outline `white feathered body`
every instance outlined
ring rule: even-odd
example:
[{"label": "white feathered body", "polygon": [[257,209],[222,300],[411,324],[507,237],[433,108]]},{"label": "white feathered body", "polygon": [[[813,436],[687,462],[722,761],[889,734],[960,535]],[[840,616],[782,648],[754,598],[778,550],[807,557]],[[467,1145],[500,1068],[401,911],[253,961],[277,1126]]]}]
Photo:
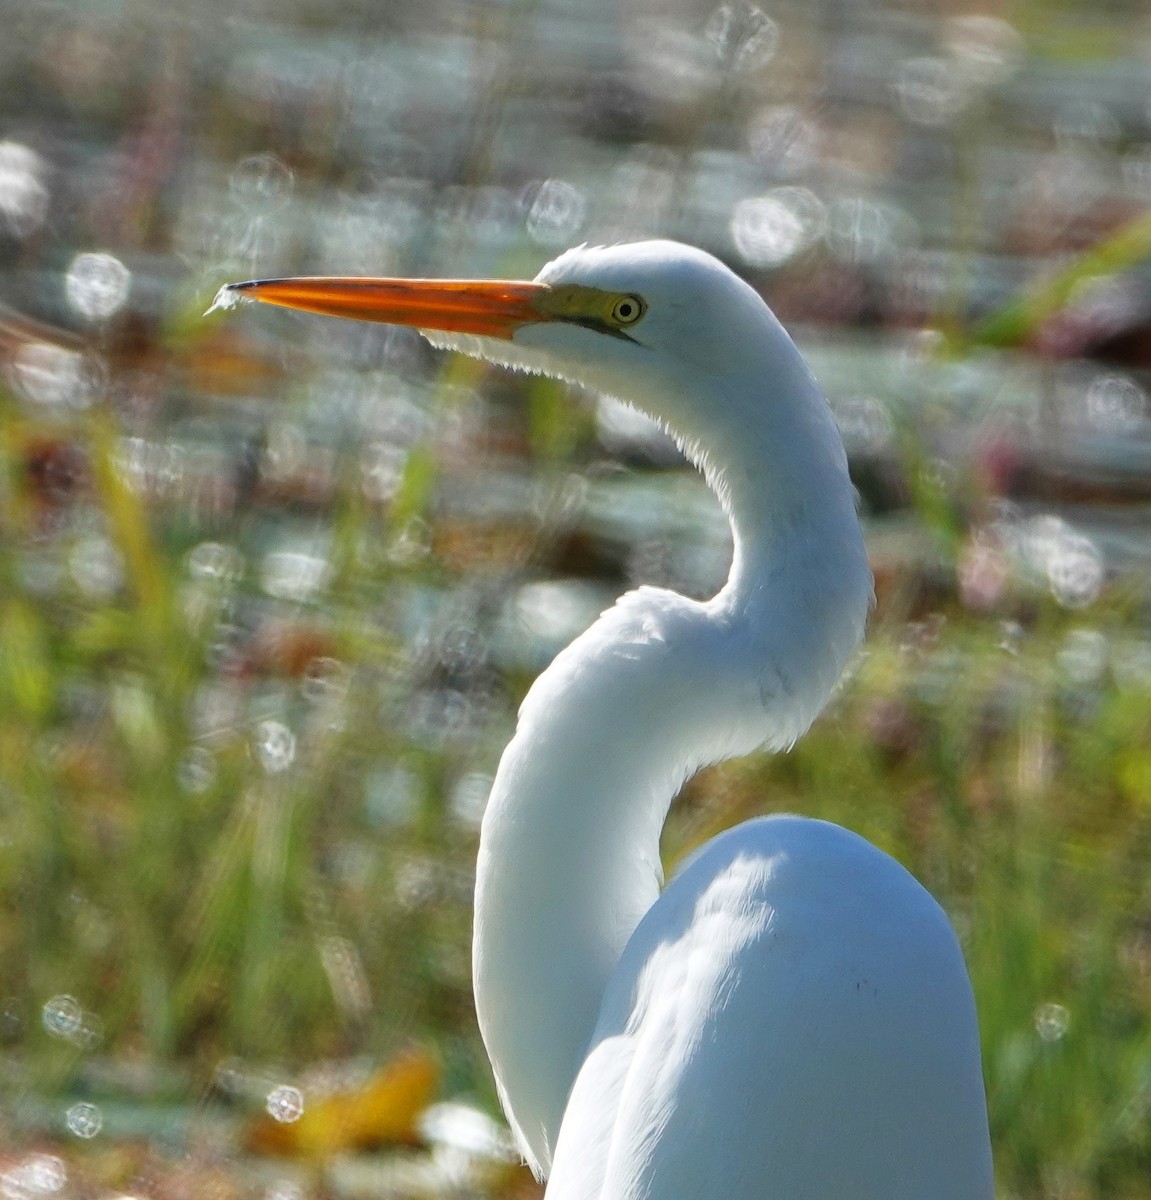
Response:
[{"label": "white feathered body", "polygon": [[792,342],[754,292],[709,256],[667,242],[569,253],[543,271],[540,281],[642,291],[651,310],[632,339],[609,339],[584,328],[527,327],[510,343],[437,337],[490,358],[579,380],[630,401],[667,424],[706,476],[732,520],[736,554],[727,586],[705,604],[651,587],[628,594],[560,655],[532,687],[499,768],[483,824],[478,866],[473,964],[477,1012],[507,1114],[527,1159],[549,1182],[549,1200],[991,1200],[990,1165],[974,1009],[960,950],[939,907],[898,864],[846,830],[799,818],[751,821],[708,844],[661,894],[659,838],[668,807],[683,781],[703,765],[761,747],[788,748],[819,713],[862,636],[871,596],[871,579],[843,448],[825,401]]},{"label": "white feathered body", "polygon": [[770,1200],[990,1200],[992,1183],[975,1012],[962,957],[943,911],[905,869],[864,840],[838,826],[798,817],[769,817],[747,823],[713,840],[678,874],[634,933],[608,985],[596,1026],[562,1122],[548,1192],[549,1200],[638,1200],[642,1198]]},{"label": "white feathered body", "polygon": [[521,1150],[558,1200],[992,1200],[993,1185],[974,1005],[958,944],[940,908],[899,864],[851,833],[820,822],[785,816],[749,822],[707,844],[662,892],[658,838],[680,784],[702,766],[759,747],[786,750],[822,709],[862,637],[873,588],[843,446],[826,403],[796,348],[756,292],[710,255],[671,242],[569,250],[532,281],[297,278],[229,284],[217,304],[243,296],[320,313],[420,326],[432,342],[619,396],[665,424],[704,474],[731,520],[735,551],[727,585],[706,604],[650,587],[626,595],[559,656],[530,691],[498,771],[483,822],[477,874],[473,968],[477,1014],[505,1109]]}]

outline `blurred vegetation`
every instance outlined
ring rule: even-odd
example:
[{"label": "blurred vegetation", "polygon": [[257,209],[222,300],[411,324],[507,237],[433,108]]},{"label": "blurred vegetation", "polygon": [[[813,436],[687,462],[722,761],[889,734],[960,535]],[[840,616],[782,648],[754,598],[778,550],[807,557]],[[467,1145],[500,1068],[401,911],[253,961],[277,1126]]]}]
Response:
[{"label": "blurred vegetation", "polygon": [[[978,13],[932,5],[560,4],[193,3],[163,14],[144,0],[44,2],[11,9],[0,106],[0,1136],[0,1191],[23,1200],[77,1184],[160,1197],[189,1188],[176,1163],[194,1162],[197,1193],[356,1193],[328,1161],[373,1139],[326,1132],[331,1124],[376,1122],[380,1140],[436,1139],[407,1112],[431,1091],[499,1113],[470,1007],[470,883],[480,811],[519,699],[547,659],[625,587],[645,580],[705,595],[723,579],[730,544],[712,501],[663,436],[615,404],[434,355],[412,334],[264,311],[200,316],[227,279],[305,271],[528,274],[566,244],[659,234],[701,243],[747,275],[795,332],[837,410],[861,491],[880,598],[867,649],[825,716],[791,754],[729,763],[690,782],[665,832],[668,864],[720,828],[763,811],[792,810],[844,822],[898,856],[943,900],[962,935],[978,996],[1001,1196],[1151,1197],[1151,640],[1148,604],[1151,115],[1145,87],[1151,28],[1137,6],[1023,3]],[[316,1122],[293,1148],[249,1123],[286,1082],[299,1087]],[[321,1176],[249,1165],[267,1144],[330,1166]],[[360,1190],[444,1191],[461,1183],[433,1154],[439,1172]],[[467,1184],[482,1193],[526,1186],[504,1173]]]}]

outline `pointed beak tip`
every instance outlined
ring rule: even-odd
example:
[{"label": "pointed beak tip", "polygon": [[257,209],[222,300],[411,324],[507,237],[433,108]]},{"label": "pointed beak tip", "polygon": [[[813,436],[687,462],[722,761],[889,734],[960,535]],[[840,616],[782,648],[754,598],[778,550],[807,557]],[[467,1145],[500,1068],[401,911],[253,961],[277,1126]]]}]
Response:
[{"label": "pointed beak tip", "polygon": [[243,296],[244,290],[252,286],[252,282],[242,282],[223,285],[218,291],[212,303],[203,315],[208,316],[217,311],[225,311],[235,307],[248,297]]}]

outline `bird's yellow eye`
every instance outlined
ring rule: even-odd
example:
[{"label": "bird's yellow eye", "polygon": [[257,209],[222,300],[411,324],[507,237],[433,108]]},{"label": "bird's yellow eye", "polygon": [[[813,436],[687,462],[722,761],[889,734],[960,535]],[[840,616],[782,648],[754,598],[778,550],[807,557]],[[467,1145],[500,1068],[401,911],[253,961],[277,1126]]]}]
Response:
[{"label": "bird's yellow eye", "polygon": [[643,316],[646,310],[646,304],[640,296],[628,294],[618,297],[614,302],[611,309],[611,319],[618,325],[632,325]]},{"label": "bird's yellow eye", "polygon": [[617,293],[578,284],[563,284],[546,287],[534,304],[545,320],[557,320],[570,322],[613,336],[627,338],[624,328],[634,325],[645,315],[648,305],[642,297],[633,293]]}]

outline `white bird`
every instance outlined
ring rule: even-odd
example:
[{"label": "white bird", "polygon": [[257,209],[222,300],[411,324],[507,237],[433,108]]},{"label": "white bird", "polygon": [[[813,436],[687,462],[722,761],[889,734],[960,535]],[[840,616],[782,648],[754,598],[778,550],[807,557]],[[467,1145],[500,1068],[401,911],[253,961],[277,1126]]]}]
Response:
[{"label": "white bird", "polygon": [[675,792],[699,767],[759,748],[787,749],[819,713],[862,637],[873,587],[842,443],[825,399],[792,341],[754,290],[710,255],[669,241],[568,250],[529,282],[321,279],[255,281],[223,290],[221,304],[245,297],[336,315],[416,325],[435,343],[519,368],[575,381],[623,399],[665,424],[706,478],[732,522],[735,552],[727,585],[705,604],[650,586],[628,593],[560,654],[527,693],[484,814],[477,871],[473,968],[477,1014],[506,1114],[526,1160],[548,1183],[548,1200],[992,1200],[992,1168],[975,1007],[961,951],[943,910],[900,864],[843,827],[790,815],[753,819],[708,842],[662,890],[659,835]]}]

